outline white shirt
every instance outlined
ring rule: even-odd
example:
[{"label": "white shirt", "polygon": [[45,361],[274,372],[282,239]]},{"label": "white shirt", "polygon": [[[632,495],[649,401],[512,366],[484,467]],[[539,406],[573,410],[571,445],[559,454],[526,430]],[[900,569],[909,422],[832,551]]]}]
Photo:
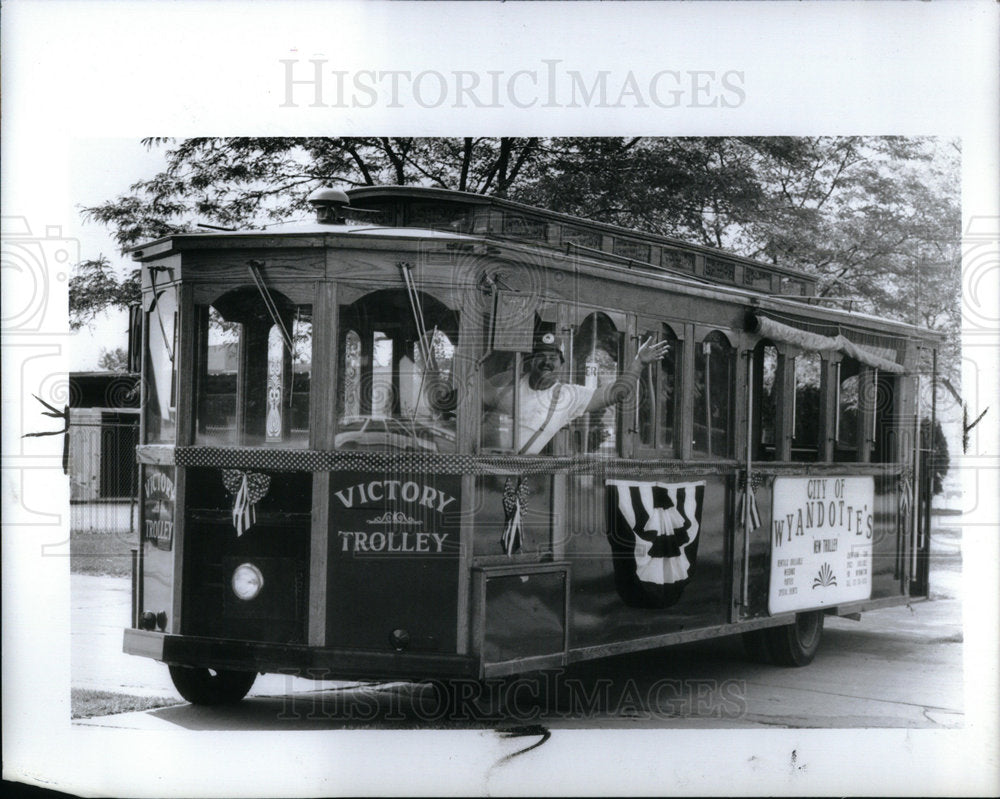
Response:
[{"label": "white shirt", "polygon": [[[535,390],[530,388],[527,375],[520,380],[520,404],[518,417],[520,445],[523,447],[539,428],[544,424],[544,428],[524,454],[538,454],[561,428],[584,413],[594,393],[596,386],[557,383],[547,389]],[[561,387],[551,416],[545,424],[557,385]]]}]

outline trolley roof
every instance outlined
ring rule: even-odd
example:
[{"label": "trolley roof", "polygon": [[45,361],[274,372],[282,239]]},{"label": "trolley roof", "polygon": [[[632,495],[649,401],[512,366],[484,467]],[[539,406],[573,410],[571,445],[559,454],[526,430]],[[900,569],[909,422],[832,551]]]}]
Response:
[{"label": "trolley roof", "polygon": [[521,204],[510,200],[451,190],[419,187],[377,186],[349,189],[350,204],[340,209],[349,217],[330,222],[296,220],[257,230],[201,230],[170,235],[130,248],[134,260],[149,261],[177,252],[225,241],[244,240],[250,246],[327,246],[329,239],[431,239],[446,243],[495,244],[508,254],[539,248],[576,256],[576,262],[628,273],[630,281],[663,284],[664,280],[685,293],[727,295],[764,313],[805,314],[819,324],[873,327],[927,340],[941,340],[943,335],[907,323],[816,304],[816,275],[739,256],[725,251]]}]

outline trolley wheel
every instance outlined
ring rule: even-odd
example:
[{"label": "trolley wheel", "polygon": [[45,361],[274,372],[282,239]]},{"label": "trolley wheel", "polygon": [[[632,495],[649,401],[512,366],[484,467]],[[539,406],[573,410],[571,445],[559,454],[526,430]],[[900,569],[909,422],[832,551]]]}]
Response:
[{"label": "trolley wheel", "polygon": [[169,672],[175,688],[184,699],[193,704],[200,705],[212,705],[235,704],[244,698],[252,686],[257,676],[256,672],[213,670],[207,668],[176,665],[169,665]]},{"label": "trolley wheel", "polygon": [[808,665],[813,659],[821,643],[824,620],[824,614],[821,610],[797,614],[794,623],[764,630],[767,646],[772,662],[777,665],[798,667]]}]

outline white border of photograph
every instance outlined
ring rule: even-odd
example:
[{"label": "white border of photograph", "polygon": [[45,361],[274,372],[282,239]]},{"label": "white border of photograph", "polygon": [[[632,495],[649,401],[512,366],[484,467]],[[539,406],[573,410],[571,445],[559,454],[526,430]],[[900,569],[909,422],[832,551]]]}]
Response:
[{"label": "white border of photograph", "polygon": [[[982,388],[977,407],[991,407],[961,463],[973,512],[964,531],[965,720],[958,730],[558,731],[544,747],[499,767],[497,761],[521,746],[489,731],[288,733],[130,732],[70,725],[69,701],[68,488],[60,470],[61,437],[21,440],[26,418],[39,419],[30,393],[64,377],[69,365],[66,309],[67,262],[61,259],[17,296],[4,296],[5,320],[19,313],[36,320],[3,337],[3,776],[90,795],[182,796],[332,795],[354,793],[471,794],[971,794],[997,791],[997,482],[1000,403],[997,396],[998,280],[998,6],[994,3],[719,2],[546,3],[49,2],[14,0],[3,5],[3,217],[22,220],[39,240],[71,242],[94,233],[81,227],[79,205],[97,200],[74,182],[72,160],[81,140],[203,135],[838,135],[842,134],[959,136],[963,144],[963,226],[970,231],[966,268],[967,373]],[[370,85],[362,72],[440,73],[446,89],[438,103],[434,75],[424,78],[425,95],[392,98],[381,78],[375,97],[359,88],[346,100],[330,95],[335,72]],[[312,85],[287,86],[285,61],[320,62],[327,73],[319,104]],[[589,84],[606,71],[609,98],[570,105],[566,79],[575,70]],[[455,71],[480,75],[480,99],[498,71],[498,101],[479,105],[457,91]],[[655,77],[664,72],[681,74],[688,85],[676,106],[650,89]],[[108,162],[107,195],[127,190],[116,180],[133,166]],[[714,98],[697,87],[725,75],[732,86]]]}]

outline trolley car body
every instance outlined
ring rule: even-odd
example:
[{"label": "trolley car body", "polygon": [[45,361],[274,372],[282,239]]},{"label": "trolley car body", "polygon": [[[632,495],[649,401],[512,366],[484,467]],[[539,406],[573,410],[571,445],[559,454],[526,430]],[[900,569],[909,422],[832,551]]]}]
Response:
[{"label": "trolley car body", "polygon": [[[793,631],[820,614],[854,614],[927,596],[928,497],[917,456],[919,361],[938,341],[926,331],[815,302],[812,276],[705,248],[486,197],[439,190],[380,187],[350,191],[350,204],[369,209],[368,221],[305,224],[271,231],[178,233],[135,250],[143,272],[143,438],[140,446],[142,533],[135,564],[132,627],[125,631],[124,651],[183,667],[239,673],[280,672],[318,678],[480,678],[560,667],[576,661],[767,628]],[[540,330],[564,341],[564,383],[604,387],[619,377],[646,336],[671,340],[672,348],[610,407],[572,420],[536,454],[520,454],[525,438],[510,415],[484,408],[484,385],[508,373],[513,387]],[[515,414],[527,397],[512,388]]]}]

